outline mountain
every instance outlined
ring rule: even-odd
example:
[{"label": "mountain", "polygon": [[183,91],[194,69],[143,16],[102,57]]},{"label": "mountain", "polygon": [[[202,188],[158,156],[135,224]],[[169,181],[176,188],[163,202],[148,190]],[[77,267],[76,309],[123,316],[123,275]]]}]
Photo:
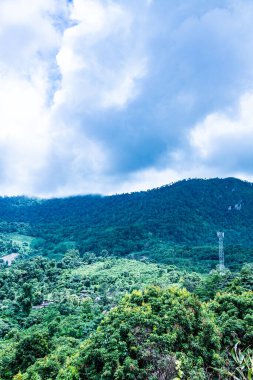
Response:
[{"label": "mountain", "polygon": [[[252,372],[253,313],[252,212],[252,185],[232,178],[224,179],[183,181],[151,191],[107,197],[89,196],[44,200],[17,197],[0,199],[1,224],[0,251],[4,260],[17,257],[9,266],[0,259],[0,380],[54,380],[167,379],[216,380],[249,379]],[[217,230],[225,231],[225,270],[214,270],[218,262]]]},{"label": "mountain", "polygon": [[253,187],[251,183],[232,178],[220,179],[193,179],[185,180],[148,191],[110,196],[89,195],[58,199],[41,200],[22,197],[4,197],[0,199],[0,232],[17,233],[34,237],[31,249],[45,255],[59,257],[65,253],[67,249],[76,248],[83,254],[89,250],[98,255],[106,250],[111,254],[121,256],[131,255],[138,258],[148,257],[154,260],[179,265],[183,259],[184,265],[199,265],[191,261],[207,260],[200,265],[209,269],[217,264],[217,240],[216,231],[225,231],[225,245],[227,249],[226,257],[231,266],[252,260],[253,234]]}]

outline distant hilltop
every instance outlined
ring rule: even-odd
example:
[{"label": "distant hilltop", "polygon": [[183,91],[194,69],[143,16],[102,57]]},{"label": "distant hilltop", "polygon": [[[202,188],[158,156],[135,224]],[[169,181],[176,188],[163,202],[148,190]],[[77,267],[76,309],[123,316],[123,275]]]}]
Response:
[{"label": "distant hilltop", "polygon": [[176,243],[186,243],[193,244],[214,242],[216,238],[216,230],[224,230],[226,234],[226,241],[232,243],[253,244],[253,188],[252,183],[233,178],[220,179],[216,178],[213,179],[190,179],[184,180],[150,190],[109,196],[88,195],[48,199],[44,200],[22,196],[14,197],[0,197],[0,218],[2,222],[27,224],[34,226],[50,223],[59,223],[68,230],[71,225],[82,226],[88,228],[99,226],[113,227],[140,226],[151,232]]}]

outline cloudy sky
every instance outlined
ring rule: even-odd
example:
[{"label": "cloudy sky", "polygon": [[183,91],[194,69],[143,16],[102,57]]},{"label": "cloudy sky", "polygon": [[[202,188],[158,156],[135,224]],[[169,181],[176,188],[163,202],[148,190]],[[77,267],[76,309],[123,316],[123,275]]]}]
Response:
[{"label": "cloudy sky", "polygon": [[253,181],[253,0],[11,0],[0,0],[0,194],[23,194],[47,197],[89,193],[111,194],[155,187],[183,178],[198,177],[234,176]]}]

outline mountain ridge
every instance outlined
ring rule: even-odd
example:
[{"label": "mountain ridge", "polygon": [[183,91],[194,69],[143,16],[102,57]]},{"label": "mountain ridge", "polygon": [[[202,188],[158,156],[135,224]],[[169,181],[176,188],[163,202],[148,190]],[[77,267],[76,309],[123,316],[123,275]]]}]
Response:
[{"label": "mountain ridge", "polygon": [[[229,177],[225,179],[190,179],[163,186],[152,190],[109,196],[95,196],[91,195],[43,200],[36,200],[24,197],[0,198],[0,232],[17,233],[32,236],[35,240],[33,247],[35,252],[52,257],[60,257],[70,248],[78,249],[82,255],[86,252],[93,252],[97,255],[106,250],[109,254],[118,256],[149,257],[159,260],[175,263],[170,257],[175,246],[187,247],[188,251],[179,249],[178,255],[189,257],[189,249],[196,247],[214,247],[206,255],[206,259],[216,260],[217,237],[216,232],[221,230],[225,232],[225,246],[238,245],[247,248],[247,262],[251,253],[251,247],[253,247],[253,188],[252,183]],[[244,255],[235,258],[234,247],[231,252],[232,261],[242,262]]]},{"label": "mountain ridge", "polygon": [[211,182],[215,181],[222,182],[239,183],[243,183],[250,186],[253,186],[253,182],[234,177],[219,177],[205,178],[195,177],[193,178],[187,178],[176,181],[171,182],[163,185],[148,189],[144,190],[116,193],[112,194],[94,193],[81,194],[76,194],[65,196],[53,196],[49,197],[31,196],[24,194],[12,195],[10,196],[6,194],[4,195],[0,195],[0,199],[10,199],[17,200],[28,199],[32,202],[45,202],[53,200],[62,200],[74,198],[80,198],[84,197],[95,198],[101,198],[118,197],[126,195],[131,195],[156,191],[158,191],[164,188],[168,188],[186,183],[193,182]]}]

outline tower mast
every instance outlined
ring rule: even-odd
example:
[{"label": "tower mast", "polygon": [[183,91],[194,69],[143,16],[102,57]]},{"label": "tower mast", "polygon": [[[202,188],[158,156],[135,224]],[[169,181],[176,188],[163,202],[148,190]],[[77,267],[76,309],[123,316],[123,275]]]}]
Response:
[{"label": "tower mast", "polygon": [[217,232],[217,236],[219,240],[219,267],[220,271],[223,271],[225,269],[224,262],[224,247],[223,243],[224,237],[224,232]]}]

